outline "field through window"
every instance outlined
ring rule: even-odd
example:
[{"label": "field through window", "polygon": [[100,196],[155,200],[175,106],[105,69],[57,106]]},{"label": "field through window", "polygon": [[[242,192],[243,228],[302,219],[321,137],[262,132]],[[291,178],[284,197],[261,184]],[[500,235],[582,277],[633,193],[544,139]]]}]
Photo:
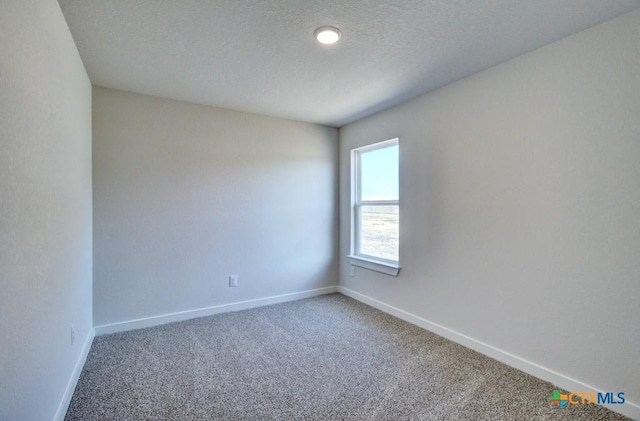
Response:
[{"label": "field through window", "polygon": [[360,252],[365,255],[374,256],[393,261],[397,261],[399,257],[399,206],[368,206],[366,205],[361,207],[361,235]]}]

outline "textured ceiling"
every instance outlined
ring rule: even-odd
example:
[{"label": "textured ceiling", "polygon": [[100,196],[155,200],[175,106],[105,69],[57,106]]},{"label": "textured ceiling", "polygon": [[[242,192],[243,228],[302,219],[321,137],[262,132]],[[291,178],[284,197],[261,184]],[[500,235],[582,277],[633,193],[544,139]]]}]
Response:
[{"label": "textured ceiling", "polygon": [[[524,53],[640,7],[639,0],[252,0],[59,0],[91,80],[96,85],[221,107],[335,126],[339,126],[452,82]],[[313,31],[321,25],[333,25],[342,30],[343,37],[338,45],[320,46],[312,37]]]}]

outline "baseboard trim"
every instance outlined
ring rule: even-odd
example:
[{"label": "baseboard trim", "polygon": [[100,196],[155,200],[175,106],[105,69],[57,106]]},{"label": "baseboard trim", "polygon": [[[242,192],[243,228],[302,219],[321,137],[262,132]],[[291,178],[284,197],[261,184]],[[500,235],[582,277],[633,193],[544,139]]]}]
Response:
[{"label": "baseboard trim", "polygon": [[98,326],[94,327],[96,336],[138,329],[160,325],[223,313],[248,309],[291,301],[338,292],[338,286],[335,286],[322,288],[256,299],[184,311],[144,318],[122,322]]},{"label": "baseboard trim", "polygon": [[65,417],[83,368],[92,344],[95,334],[95,330],[91,328],[85,340],[80,354],[77,360],[72,373],[67,384],[63,397],[59,405],[54,418],[54,421],[63,421]]},{"label": "baseboard trim", "polygon": [[[570,391],[603,392],[602,390],[570,377],[532,362],[470,337],[380,301],[340,285],[337,291],[343,294],[363,303],[441,336],[474,350],[519,370],[551,383],[560,388]],[[611,410],[636,420],[640,420],[640,405],[627,400],[623,405],[602,405]]]}]

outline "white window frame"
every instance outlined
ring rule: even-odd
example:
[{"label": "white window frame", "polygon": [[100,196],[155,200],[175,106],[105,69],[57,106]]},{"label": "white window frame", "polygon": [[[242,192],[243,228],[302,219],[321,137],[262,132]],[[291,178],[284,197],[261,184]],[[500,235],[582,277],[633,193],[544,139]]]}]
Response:
[{"label": "white window frame", "polygon": [[398,275],[400,268],[400,261],[390,260],[375,256],[367,255],[359,252],[361,239],[360,209],[364,206],[396,206],[400,206],[400,200],[386,200],[366,201],[361,199],[361,157],[362,153],[370,152],[399,144],[399,138],[395,138],[351,150],[351,248],[348,256],[351,265],[373,270],[394,276]]}]

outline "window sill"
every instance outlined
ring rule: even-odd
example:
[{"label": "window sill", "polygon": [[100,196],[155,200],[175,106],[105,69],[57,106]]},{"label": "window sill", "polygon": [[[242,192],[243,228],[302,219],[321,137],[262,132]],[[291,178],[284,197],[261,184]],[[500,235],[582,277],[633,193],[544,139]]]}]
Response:
[{"label": "window sill", "polygon": [[360,267],[379,272],[396,277],[397,277],[400,270],[400,266],[398,264],[386,262],[381,261],[362,257],[361,256],[347,255],[350,260],[351,265]]}]

